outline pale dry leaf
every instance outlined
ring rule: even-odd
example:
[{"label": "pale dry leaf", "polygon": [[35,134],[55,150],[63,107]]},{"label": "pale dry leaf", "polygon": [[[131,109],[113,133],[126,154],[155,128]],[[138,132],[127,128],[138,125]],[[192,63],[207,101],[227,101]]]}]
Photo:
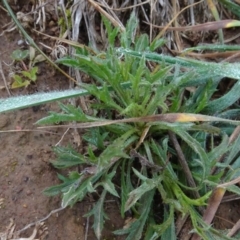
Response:
[{"label": "pale dry leaf", "polygon": [[81,142],[81,138],[78,132],[76,130],[72,133],[73,139],[73,143],[74,143],[79,147],[80,146],[82,141]]}]

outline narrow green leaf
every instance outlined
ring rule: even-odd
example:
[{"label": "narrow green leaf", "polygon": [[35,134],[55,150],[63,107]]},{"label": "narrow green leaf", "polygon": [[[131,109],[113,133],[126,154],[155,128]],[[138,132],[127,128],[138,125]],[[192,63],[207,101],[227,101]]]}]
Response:
[{"label": "narrow green leaf", "polygon": [[99,238],[100,240],[104,224],[104,220],[107,219],[108,219],[107,216],[104,211],[104,203],[107,191],[105,190],[103,190],[103,191],[100,198],[94,206],[91,211],[84,215],[85,217],[94,216],[94,222],[93,227],[95,234],[98,240]]}]

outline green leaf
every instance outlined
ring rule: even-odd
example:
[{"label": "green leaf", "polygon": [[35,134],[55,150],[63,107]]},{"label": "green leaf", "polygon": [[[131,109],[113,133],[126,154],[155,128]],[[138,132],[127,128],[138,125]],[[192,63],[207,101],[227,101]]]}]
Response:
[{"label": "green leaf", "polygon": [[169,239],[173,240],[176,239],[175,227],[174,214],[174,208],[172,204],[168,207],[164,206],[164,219],[163,223],[158,225],[154,225],[152,226],[155,231],[156,231],[157,235],[156,237],[161,237],[162,240]]},{"label": "green leaf", "polygon": [[122,230],[113,231],[115,232],[113,233],[119,235],[128,234],[127,238],[124,239],[129,240],[140,240],[142,237],[144,228],[146,224],[150,211],[151,211],[152,203],[155,191],[153,190],[151,191],[150,191],[141,198],[140,205],[138,209],[139,217],[128,226],[129,227]]},{"label": "green leaf", "polygon": [[62,181],[64,182],[61,184],[49,187],[44,190],[44,194],[46,194],[48,196],[54,196],[60,193],[71,186],[73,184],[78,180],[79,176],[75,176],[74,178],[67,178],[60,174],[58,174],[58,178]]},{"label": "green leaf", "polygon": [[29,50],[22,50],[18,49],[14,51],[13,51],[11,55],[11,58],[14,60],[18,61],[23,60],[28,57],[29,53]]},{"label": "green leaf", "polygon": [[114,141],[113,143],[109,144],[99,157],[98,165],[98,169],[100,170],[103,168],[108,168],[120,158],[128,158],[130,157],[126,154],[125,149],[128,146],[138,138],[133,134],[135,133],[135,129],[131,129],[120,137],[115,140]]},{"label": "green leaf", "polygon": [[229,8],[229,11],[233,13],[237,16],[240,17],[240,10],[239,5],[229,0],[219,0],[220,3],[224,5],[228,10]]},{"label": "green leaf", "polygon": [[119,48],[117,50],[119,53],[135,57],[140,58],[144,55],[146,59],[147,60],[157,62],[164,62],[170,64],[178,64],[185,67],[194,68],[200,74],[205,74],[209,77],[215,77],[217,76],[233,78],[239,80],[240,80],[240,64],[238,63],[219,63],[207,62],[190,59],[177,57],[173,57],[161,54],[144,52],[137,52],[129,49]]},{"label": "green leaf", "polygon": [[87,158],[82,155],[71,148],[57,147],[55,147],[54,150],[58,157],[56,161],[51,161],[51,162],[54,166],[54,167],[59,169],[66,168],[79,165],[80,164],[84,163],[88,163],[88,162]]},{"label": "green leaf", "polygon": [[130,16],[130,19],[128,20],[125,32],[122,33],[120,41],[121,41],[121,46],[125,47],[126,48],[130,48],[135,39],[136,29],[138,25],[138,21],[136,17],[134,12],[132,12]]},{"label": "green leaf", "polygon": [[156,49],[162,47],[165,43],[166,45],[166,40],[164,39],[159,39],[155,38],[152,42],[149,47],[149,50],[152,52],[156,50]]},{"label": "green leaf", "polygon": [[[136,204],[137,201],[141,198],[143,194],[152,190],[162,181],[162,177],[161,176],[156,179],[148,179],[144,181],[143,182],[139,187],[129,193],[128,199],[125,205],[125,211],[127,211]],[[137,170],[133,170],[136,172],[137,172]]]},{"label": "green leaf", "polygon": [[91,211],[84,215],[84,217],[89,217],[93,215],[94,217],[94,222],[93,227],[95,234],[97,237],[97,239],[100,239],[104,224],[104,220],[108,218],[104,211],[104,203],[107,191],[105,190],[103,190],[103,191],[100,198],[94,206]]},{"label": "green leaf", "polygon": [[109,174],[104,175],[102,181],[101,180],[101,185],[103,186],[105,190],[112,194],[114,196],[119,197],[119,196],[112,181],[112,179],[115,175],[116,174],[116,170],[111,171]]},{"label": "green leaf", "polygon": [[38,67],[34,67],[32,68],[28,71],[24,71],[20,72],[22,73],[24,77],[28,78],[30,80],[35,82],[37,78],[36,73],[37,75]]},{"label": "green leaf", "polygon": [[138,51],[145,51],[149,45],[149,39],[147,34],[143,34],[141,35],[140,35],[135,44],[135,50]]},{"label": "green leaf", "polygon": [[123,219],[124,217],[124,212],[125,214],[124,208],[126,204],[127,199],[129,194],[134,188],[131,181],[131,170],[133,162],[133,160],[128,160],[124,159],[122,164],[121,175],[121,215]]},{"label": "green leaf", "polygon": [[230,106],[234,103],[239,100],[240,96],[240,81],[239,81],[235,83],[235,84],[228,93],[225,94],[221,97],[209,103],[207,107],[204,109],[204,113],[208,114],[212,114],[218,112],[220,112],[224,110]]},{"label": "green leaf", "polygon": [[80,122],[91,121],[92,119],[92,118],[84,114],[82,110],[79,108],[77,108],[72,105],[65,105],[59,102],[58,104],[63,111],[65,113],[49,112],[49,116],[43,118],[37,121],[36,124],[42,124],[40,125],[47,124],[59,124],[59,122],[77,121]]},{"label": "green leaf", "polygon": [[108,37],[108,41],[109,45],[113,47],[117,36],[119,32],[119,28],[115,28],[113,29],[111,25],[111,23],[107,18],[102,15],[102,19],[105,27],[106,27]]},{"label": "green leaf", "polygon": [[[21,77],[18,75],[14,75],[13,77],[14,81],[11,86],[13,89],[22,87],[26,87],[31,83],[27,80],[23,80],[22,77]],[[1,104],[0,106],[1,108]]]}]

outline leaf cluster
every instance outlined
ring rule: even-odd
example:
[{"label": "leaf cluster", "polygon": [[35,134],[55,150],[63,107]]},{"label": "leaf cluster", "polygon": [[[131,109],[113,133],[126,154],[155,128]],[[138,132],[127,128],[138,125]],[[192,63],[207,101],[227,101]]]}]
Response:
[{"label": "leaf cluster", "polygon": [[[107,216],[104,209],[105,200],[109,194],[121,199],[120,213],[123,218],[127,212],[131,211],[133,220],[129,225],[114,233],[120,235],[125,234],[127,239],[177,239],[175,228],[175,218],[179,213],[184,216],[189,214],[193,231],[200,235],[204,239],[211,239],[215,236],[221,234],[205,223],[199,214],[199,210],[205,206],[214,188],[222,181],[228,181],[239,176],[239,137],[233,144],[229,146],[229,136],[234,131],[234,126],[216,122],[203,123],[197,122],[193,123],[186,113],[199,114],[206,114],[231,118],[233,111],[240,111],[235,106],[234,110],[232,105],[236,100],[234,93],[239,92],[239,84],[235,84],[228,94],[216,100],[213,97],[222,78],[213,70],[209,71],[204,64],[198,64],[193,61],[189,61],[165,58],[155,53],[165,42],[161,39],[157,39],[150,43],[147,34],[137,35],[138,22],[136,17],[132,14],[124,32],[120,34],[117,28],[113,28],[107,20],[103,18],[108,36],[109,45],[106,52],[90,52],[86,49],[77,49],[75,55],[59,59],[57,63],[76,68],[90,76],[95,80],[94,84],[84,84],[84,88],[96,99],[91,108],[95,111],[93,116],[86,115],[81,109],[68,105],[60,104],[61,113],[51,112],[50,115],[38,121],[39,124],[49,124],[68,121],[91,122],[120,119],[137,118],[159,114],[178,113],[185,117],[185,123],[177,122],[175,118],[170,121],[121,123],[87,129],[83,138],[88,147],[85,153],[81,154],[70,148],[56,147],[55,151],[58,156],[57,160],[52,162],[54,166],[59,169],[82,165],[84,170],[80,172],[76,171],[71,171],[68,176],[58,175],[62,183],[48,188],[44,192],[49,195],[62,194],[62,207],[71,206],[75,203],[84,199],[88,193],[98,192],[100,196],[94,207],[86,216],[93,216],[94,220],[93,228],[99,240]],[[178,161],[179,157],[179,151],[172,142],[169,133],[174,133],[179,144],[195,184],[190,186],[186,175]],[[163,217],[156,217],[153,210],[156,203],[156,198],[161,199],[163,205],[158,211]],[[227,190],[240,194],[238,186],[230,186]],[[114,47],[117,40],[121,46],[120,50]],[[223,158],[221,163],[217,162],[221,156]],[[188,62],[182,68],[183,61]],[[119,187],[115,187],[117,178]],[[223,235],[223,239],[230,239]],[[217,66],[215,70],[221,68]]]}]

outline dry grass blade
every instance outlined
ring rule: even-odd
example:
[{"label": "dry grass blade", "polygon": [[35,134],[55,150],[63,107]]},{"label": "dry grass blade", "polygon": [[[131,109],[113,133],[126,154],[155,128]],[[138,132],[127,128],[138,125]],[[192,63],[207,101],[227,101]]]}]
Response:
[{"label": "dry grass blade", "polygon": [[222,188],[230,186],[236,184],[240,182],[240,177],[235,178],[234,180],[221,184],[220,184],[216,187]]},{"label": "dry grass blade", "polygon": [[[196,185],[194,180],[192,174],[185,157],[182,151],[175,134],[173,132],[169,131],[169,135],[171,142],[172,142],[175,149],[177,153],[178,160],[182,168],[184,173],[186,176],[187,181],[190,187],[196,189]],[[192,193],[195,198],[200,198],[200,194],[195,190],[193,190]]]},{"label": "dry grass blade", "polygon": [[163,26],[163,30],[157,35],[156,39],[158,39],[162,37],[166,31],[171,25],[178,16],[186,10],[190,8],[192,6],[198,5],[199,4],[203,2],[203,1],[204,0],[200,1],[191,5],[188,6],[184,8],[175,16],[174,17],[164,28]]},{"label": "dry grass blade", "polygon": [[224,62],[228,62],[234,58],[238,57],[240,55],[240,51],[229,51],[223,52],[205,53],[199,53],[189,52],[180,53],[182,52],[173,51],[174,53],[179,54],[179,55],[185,57],[183,56],[188,56],[193,57],[197,59],[212,59],[216,60],[224,58]]},{"label": "dry grass blade", "polygon": [[135,8],[136,7],[141,6],[145,4],[150,2],[152,0],[147,0],[145,1],[140,3],[134,4],[130,6],[126,7],[122,7],[118,8],[108,7],[102,4],[98,4],[101,6],[114,11],[122,11]]},{"label": "dry grass blade", "polygon": [[11,96],[11,93],[8,87],[7,81],[4,74],[2,66],[2,62],[0,59],[0,73],[2,77],[5,87],[5,89],[6,89],[9,96]]},{"label": "dry grass blade", "polygon": [[240,228],[240,218],[234,225],[227,235],[229,237],[235,236],[234,235]]},{"label": "dry grass blade", "polygon": [[[95,1],[89,0],[88,1],[97,11],[105,16],[115,27],[119,27],[122,32],[125,31],[125,27],[123,25],[120,21],[118,21],[105,11],[100,5],[101,4],[97,4]],[[110,6],[109,9],[111,9]]]},{"label": "dry grass blade", "polygon": [[[225,28],[237,27],[240,26],[240,21],[229,19],[228,20],[224,20],[212,22],[202,23],[204,24],[199,24],[194,26],[178,27],[171,27],[152,25],[152,26],[157,28],[166,30],[183,31],[203,31],[216,30],[220,29]],[[145,22],[145,23],[149,24],[146,22]]]},{"label": "dry grass blade", "polygon": [[160,114],[142,117],[138,117],[125,119],[115,120],[105,120],[93,122],[80,123],[67,125],[50,126],[38,127],[41,128],[56,128],[60,127],[69,128],[88,128],[104,126],[115,124],[124,123],[145,122],[156,122],[160,121],[172,123],[179,122],[183,122],[181,123],[188,122],[210,121],[227,122],[234,124],[240,124],[240,121],[231,120],[199,114],[194,114],[174,113],[170,113],[168,114]]}]

